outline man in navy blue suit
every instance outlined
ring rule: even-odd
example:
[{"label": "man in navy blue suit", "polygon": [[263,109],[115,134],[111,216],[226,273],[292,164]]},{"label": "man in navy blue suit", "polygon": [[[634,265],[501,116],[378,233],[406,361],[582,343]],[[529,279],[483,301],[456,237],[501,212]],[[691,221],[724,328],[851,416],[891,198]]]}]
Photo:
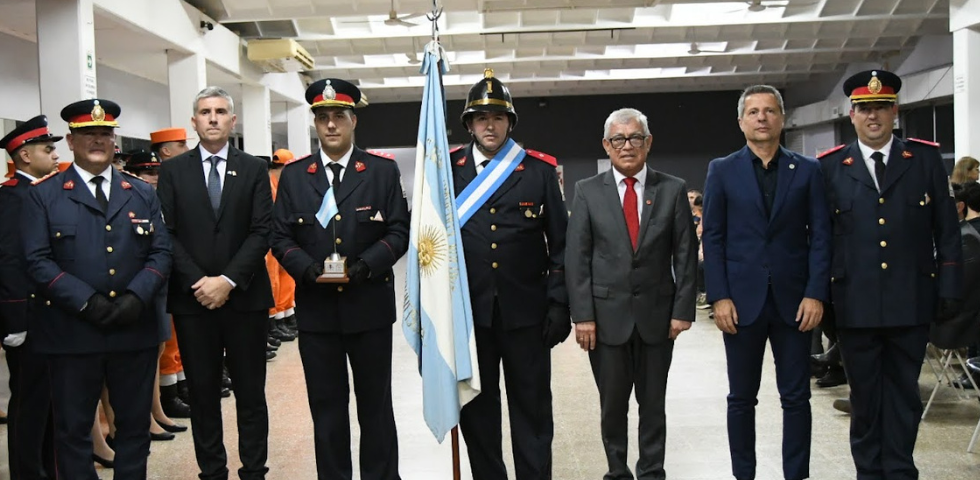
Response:
[{"label": "man in navy blue suit", "polygon": [[121,107],[109,100],[91,99],[73,103],[62,110],[61,115],[71,129],[66,138],[75,161],[66,171],[34,183],[25,202],[21,225],[28,274],[36,286],[30,337],[39,353],[47,355],[54,417],[56,467],[59,478],[96,480],[91,437],[92,417],[105,383],[116,416],[114,479],[145,480],[150,438],[148,434],[153,384],[161,327],[153,305],[156,297],[171,268],[171,244],[161,217],[161,206],[152,187],[137,177],[114,170],[114,132]]},{"label": "man in navy blue suit", "polygon": [[740,480],[756,478],[755,413],[766,341],[771,343],[776,366],[777,382],[783,413],[783,469],[786,480],[809,478],[811,430],[809,350],[812,330],[822,320],[823,302],[828,301],[831,228],[822,175],[817,161],[780,147],[779,140],[785,118],[781,94],[771,86],[759,85],[746,88],[738,102],[738,122],[748,145],[726,157],[713,160],[709,165],[704,195],[702,244],[708,301],[712,303],[717,327],[724,332],[730,391],[728,398],[728,432],[734,477]]}]

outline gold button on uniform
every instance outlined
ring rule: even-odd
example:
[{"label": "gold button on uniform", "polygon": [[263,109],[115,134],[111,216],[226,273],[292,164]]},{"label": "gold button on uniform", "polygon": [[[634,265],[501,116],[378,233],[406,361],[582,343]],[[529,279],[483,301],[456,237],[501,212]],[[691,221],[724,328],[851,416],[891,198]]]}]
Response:
[{"label": "gold button on uniform", "polygon": [[496,244],[495,242],[491,244],[491,248],[493,249],[497,249],[497,242]]},{"label": "gold button on uniform", "polygon": [[879,218],[878,222],[880,226],[881,225],[885,225],[886,222],[884,218]]},{"label": "gold button on uniform", "polygon": [[337,221],[341,221],[342,218],[340,214],[338,214],[335,216],[335,220]]},{"label": "gold button on uniform", "polygon": [[341,238],[337,238],[335,241],[336,244],[339,245],[342,243],[342,239]]},{"label": "gold button on uniform", "polygon": [[299,218],[297,222],[300,224],[303,224],[304,222],[303,218]]},{"label": "gold button on uniform", "polygon": [[924,201],[920,201],[919,204],[920,206],[924,206],[925,204],[925,202]]},{"label": "gold button on uniform", "polygon": [[882,248],[887,247],[887,242],[883,240],[880,243],[880,245]]},{"label": "gold button on uniform", "polygon": [[491,229],[492,231],[496,231],[497,230],[497,226],[495,225],[491,225]]},{"label": "gold button on uniform", "polygon": [[881,267],[883,270],[888,268],[888,264],[883,262],[881,265]]},{"label": "gold button on uniform", "polygon": [[111,298],[115,298],[117,295],[118,294],[114,291],[110,291],[109,293],[109,297]]},{"label": "gold button on uniform", "polygon": [[61,232],[56,232],[55,237],[57,238],[61,236]]},{"label": "gold button on uniform", "polygon": [[111,231],[112,229],[111,225],[106,225],[105,229],[107,230],[105,231]]},{"label": "gold button on uniform", "polygon": [[52,303],[48,300],[49,301],[45,301],[45,305],[48,306],[52,305],[50,304]]},{"label": "gold button on uniform", "polygon": [[936,276],[936,274],[934,273],[932,273],[930,274],[931,278],[935,278]]},{"label": "gold button on uniform", "polygon": [[110,277],[111,276],[115,275],[116,272],[115,269],[110,269],[108,273],[109,273]]},{"label": "gold button on uniform", "polygon": [[494,208],[490,208],[490,212],[491,214],[495,214],[496,213],[496,209]]},{"label": "gold button on uniform", "polygon": [[498,264],[497,262],[493,262],[492,264],[492,268],[496,269],[497,267],[498,269]]},{"label": "gold button on uniform", "polygon": [[883,198],[879,198],[878,201],[879,204],[883,204],[885,203],[885,199]]},{"label": "gold button on uniform", "polygon": [[113,248],[110,246],[106,248],[106,250],[108,253],[112,253],[113,252]]},{"label": "gold button on uniform", "polygon": [[840,214],[840,210],[838,209],[836,209],[835,212],[836,214]]},{"label": "gold button on uniform", "polygon": [[344,291],[343,286],[338,286],[337,289],[338,292],[342,292]]}]

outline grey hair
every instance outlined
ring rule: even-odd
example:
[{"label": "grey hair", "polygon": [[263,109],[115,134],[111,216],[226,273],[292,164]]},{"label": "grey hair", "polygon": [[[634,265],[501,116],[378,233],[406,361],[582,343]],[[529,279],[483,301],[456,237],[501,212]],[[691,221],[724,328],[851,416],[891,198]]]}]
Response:
[{"label": "grey hair", "polygon": [[221,88],[216,86],[208,86],[199,92],[194,98],[192,114],[196,114],[200,100],[207,98],[211,98],[218,97],[223,98],[228,102],[229,108],[229,113],[234,114],[234,101],[228,92]]},{"label": "grey hair", "polygon": [[643,133],[646,137],[650,135],[647,118],[643,113],[638,110],[631,108],[622,108],[611,113],[606,120],[604,126],[603,138],[608,138],[610,130],[613,124],[626,124],[633,120],[637,121],[641,124]]},{"label": "grey hair", "polygon": [[777,101],[781,115],[785,113],[784,102],[780,92],[775,87],[768,85],[754,85],[745,89],[742,93],[738,101],[737,111],[738,113],[738,118],[742,118],[745,107],[745,101],[748,96],[755,94],[770,94],[774,96]]}]

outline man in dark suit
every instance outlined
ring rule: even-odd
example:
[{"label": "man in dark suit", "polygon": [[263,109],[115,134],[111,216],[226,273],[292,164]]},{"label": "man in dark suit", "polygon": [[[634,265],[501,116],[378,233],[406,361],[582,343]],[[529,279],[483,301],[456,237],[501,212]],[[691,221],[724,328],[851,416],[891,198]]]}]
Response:
[{"label": "man in dark suit", "polygon": [[8,152],[16,168],[11,177],[0,186],[0,320],[3,342],[10,374],[10,397],[8,413],[8,463],[11,478],[30,480],[54,477],[50,387],[46,359],[36,351],[33,339],[27,336],[31,325],[31,301],[35,288],[28,276],[20,227],[21,216],[31,183],[57,171],[59,157],[53,145],[63,137],[50,134],[46,116],[40,115],[25,122],[0,140],[0,146]]},{"label": "man in dark suit", "polygon": [[518,480],[551,479],[553,431],[550,348],[565,340],[571,328],[564,277],[564,257],[567,214],[555,169],[556,159],[544,153],[524,150],[509,136],[518,119],[506,86],[488,68],[483,79],[471,88],[461,120],[474,139],[471,144],[450,154],[473,312],[482,392],[462,409],[460,425],[467,446],[472,472],[476,480],[506,479],[501,443],[500,366],[502,362],[507,389],[516,475]]},{"label": "man in dark suit", "polygon": [[891,132],[898,113],[897,97],[902,81],[890,71],[863,71],[845,80],[844,91],[852,103],[850,116],[859,140],[849,145],[842,145],[820,155],[833,219],[832,295],[836,316],[838,338],[851,391],[851,450],[859,479],[918,479],[913,454],[922,408],[918,380],[929,336],[929,325],[933,320],[949,318],[957,312],[961,293],[962,257],[960,233],[951,187],[936,144],[927,141],[897,139]]},{"label": "man in dark suit", "polygon": [[663,479],[666,433],[665,400],[667,378],[672,356],[673,343],[681,331],[689,329],[695,317],[697,262],[697,243],[685,181],[645,166],[652,140],[645,114],[631,108],[613,111],[606,121],[602,145],[612,161],[613,169],[577,183],[569,224],[566,255],[566,278],[577,343],[588,353],[600,395],[602,439],[609,467],[605,479],[634,479],[627,462],[627,417],[631,392],[635,388],[639,411],[639,457],[636,474],[637,479]]},{"label": "man in dark suit", "polygon": [[28,273],[36,288],[29,334],[37,352],[47,355],[55,426],[55,450],[58,475],[85,480],[95,480],[91,434],[93,414],[105,383],[115,415],[115,439],[114,478],[136,480],[146,478],[151,400],[161,328],[153,303],[171,268],[171,245],[162,221],[160,204],[151,186],[134,176],[116,171],[112,168],[114,132],[121,108],[109,100],[93,99],[72,103],[60,112],[70,129],[66,139],[74,155],[74,164],[63,172],[37,182],[29,191],[21,221]]},{"label": "man in dark suit", "polygon": [[[392,325],[396,317],[393,265],[408,250],[409,214],[396,163],[367,153],[353,145],[353,135],[358,120],[352,110],[362,102],[359,88],[340,79],[323,79],[311,85],[306,92],[321,146],[319,152],[286,165],[280,177],[274,218],[273,254],[297,282],[296,293],[300,350],[314,425],[317,468],[319,479],[353,479],[350,439],[348,361],[352,370],[360,429],[360,478],[367,480],[398,480],[398,445],[391,398]],[[324,261],[335,252],[345,259],[348,283],[317,283],[318,278],[324,271]]]},{"label": "man in dark suit", "polygon": [[715,159],[709,165],[704,194],[703,247],[707,300],[712,303],[717,327],[724,332],[730,391],[728,398],[728,430],[733,474],[738,480],[756,478],[755,431],[755,411],[767,339],[771,345],[776,366],[777,386],[783,411],[783,475],[788,480],[809,478],[811,427],[809,355],[812,329],[819,324],[828,295],[831,229],[823,181],[817,161],[780,147],[779,142],[784,120],[784,107],[780,92],[769,85],[747,87],[738,101],[738,122],[748,145],[726,157]]},{"label": "man in dark suit", "polygon": [[169,283],[168,309],[173,315],[190,392],[191,420],[196,454],[202,480],[223,480],[228,478],[227,459],[222,439],[221,400],[222,352],[226,354],[228,372],[234,384],[238,419],[241,466],[238,473],[242,480],[265,478],[268,449],[268,413],[265,396],[266,364],[266,311],[274,303],[263,257],[269,248],[272,201],[266,162],[239,150],[229,144],[228,139],[236,120],[232,98],[219,87],[207,87],[196,96],[191,120],[200,139],[198,147],[161,164],[158,188],[165,218],[174,243],[174,270]]}]

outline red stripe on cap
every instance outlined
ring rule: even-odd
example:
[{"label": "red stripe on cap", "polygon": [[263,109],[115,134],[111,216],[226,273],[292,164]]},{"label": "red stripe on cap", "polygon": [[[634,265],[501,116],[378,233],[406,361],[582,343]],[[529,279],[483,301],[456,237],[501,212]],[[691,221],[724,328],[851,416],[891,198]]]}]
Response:
[{"label": "red stripe on cap", "polygon": [[859,95],[863,96],[868,95],[894,95],[896,94],[893,88],[888,86],[882,86],[879,92],[875,93],[871,92],[867,86],[863,86],[857,88],[852,91],[851,96],[855,96]]},{"label": "red stripe on cap", "polygon": [[315,97],[313,104],[325,101],[333,101],[344,102],[354,104],[352,97],[341,93],[336,93],[335,98],[331,99],[325,98],[322,94]]},{"label": "red stripe on cap", "polygon": [[[74,124],[81,123],[87,123],[95,121],[90,113],[78,116],[72,118],[69,122]],[[113,116],[107,113],[106,112],[103,122],[111,122],[115,120]]]},{"label": "red stripe on cap", "polygon": [[5,148],[9,152],[11,153],[24,144],[26,140],[39,137],[50,133],[48,127],[42,127],[37,129],[29,131],[12,139]]}]

